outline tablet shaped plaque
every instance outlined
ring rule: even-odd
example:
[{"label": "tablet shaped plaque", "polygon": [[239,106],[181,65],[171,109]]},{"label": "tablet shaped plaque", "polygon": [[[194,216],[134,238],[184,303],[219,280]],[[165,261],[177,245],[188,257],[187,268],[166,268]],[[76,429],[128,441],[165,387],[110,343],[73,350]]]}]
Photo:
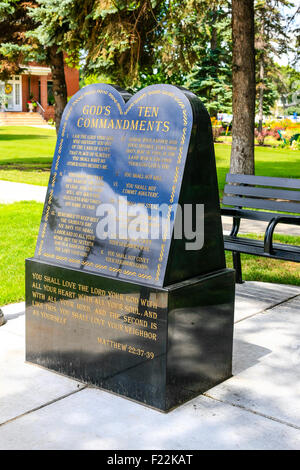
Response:
[{"label": "tablet shaped plaque", "polygon": [[[140,281],[152,285],[161,286],[220,268],[225,266],[220,220],[215,217],[218,206],[218,190],[215,176],[213,146],[209,116],[199,100],[192,94],[170,85],[156,85],[145,88],[132,97],[125,91],[109,85],[91,85],[78,92],[70,101],[63,115],[54,158],[35,258],[64,266],[133,281]],[[177,203],[204,204],[206,237],[203,249],[196,252],[185,250],[186,239],[172,240],[165,229],[167,221],[172,234]],[[111,222],[107,238],[103,239],[103,230],[107,217],[102,208],[109,204],[110,215],[117,216],[117,227]],[[140,238],[130,238],[131,224],[135,224],[142,220]],[[151,233],[155,229],[159,230],[154,239]],[[130,214],[136,214],[140,219],[132,218]],[[164,212],[158,210],[164,204]],[[172,260],[169,255],[172,249]]]}]

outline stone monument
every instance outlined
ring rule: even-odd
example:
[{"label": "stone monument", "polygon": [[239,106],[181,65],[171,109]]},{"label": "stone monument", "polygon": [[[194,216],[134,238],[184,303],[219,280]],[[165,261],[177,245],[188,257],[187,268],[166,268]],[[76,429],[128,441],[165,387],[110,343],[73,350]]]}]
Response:
[{"label": "stone monument", "polygon": [[199,99],[187,90],[169,85],[152,85],[132,96],[121,88],[105,84],[94,84],[81,89],[66,106],[61,123],[34,257],[26,260],[26,360],[39,365],[161,410],[166,411],[203,392],[231,376],[234,296],[234,271],[226,269],[212,133],[209,115]]}]

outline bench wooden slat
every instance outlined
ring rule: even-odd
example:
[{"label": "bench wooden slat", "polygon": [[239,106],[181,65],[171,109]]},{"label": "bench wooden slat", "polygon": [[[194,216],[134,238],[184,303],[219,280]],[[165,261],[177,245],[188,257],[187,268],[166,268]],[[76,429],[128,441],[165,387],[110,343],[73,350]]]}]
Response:
[{"label": "bench wooden slat", "polygon": [[[221,214],[232,216],[233,225],[230,235],[224,235],[224,249],[233,252],[233,264],[236,271],[236,283],[242,283],[242,270],[240,253],[244,253],[264,257],[296,262],[300,262],[300,246],[289,245],[273,242],[274,231],[278,223],[285,223],[300,226],[300,179],[267,177],[250,175],[234,174],[228,173],[226,177],[226,184],[224,190],[223,204],[231,207],[222,207]],[[265,233],[264,240],[237,237],[241,219],[260,220],[269,221]]]},{"label": "bench wooden slat", "polygon": [[264,209],[278,211],[289,212],[297,214],[300,214],[300,203],[295,202],[295,203],[262,199],[249,198],[245,197],[233,196],[226,196],[226,194],[223,198],[223,204],[228,205],[240,207],[246,207],[258,209]]},{"label": "bench wooden slat", "polygon": [[224,194],[241,195],[260,197],[264,198],[283,199],[290,201],[300,201],[300,191],[285,190],[266,188],[236,185],[226,184],[224,190]]},{"label": "bench wooden slat", "polygon": [[224,236],[224,244],[225,250],[234,251],[234,252],[238,250],[239,253],[251,254],[253,255],[260,256],[277,259],[280,259],[288,261],[300,262],[300,248],[293,246],[281,246],[277,244],[273,244],[274,252],[270,254],[265,252],[264,249],[263,242],[251,244],[247,243],[232,241],[232,238],[228,240]]},{"label": "bench wooden slat", "polygon": [[226,176],[226,182],[237,183],[266,186],[287,188],[300,189],[300,180],[293,178],[281,178],[260,176],[248,175],[236,174],[232,174],[228,173]]},{"label": "bench wooden slat", "polygon": [[[232,243],[234,239],[234,244],[237,245],[242,245],[246,247],[251,246],[262,247],[263,249],[264,245],[264,241],[260,240],[241,237],[237,237],[233,238],[228,235],[224,235],[224,242],[227,243]],[[293,252],[297,253],[300,258],[300,246],[296,245],[290,245],[282,243],[273,243],[273,247],[276,251],[276,249],[282,250],[288,252]]]},{"label": "bench wooden slat", "polygon": [[[236,209],[232,208],[222,207],[221,210],[222,215],[232,217],[237,216],[241,218],[242,219],[254,220],[269,221],[278,216],[283,216],[286,214],[280,214],[272,212],[259,211],[248,209],[250,210],[244,209],[237,209],[238,213],[236,213]],[[299,215],[295,215],[289,214],[288,216],[296,221],[299,219]]]}]

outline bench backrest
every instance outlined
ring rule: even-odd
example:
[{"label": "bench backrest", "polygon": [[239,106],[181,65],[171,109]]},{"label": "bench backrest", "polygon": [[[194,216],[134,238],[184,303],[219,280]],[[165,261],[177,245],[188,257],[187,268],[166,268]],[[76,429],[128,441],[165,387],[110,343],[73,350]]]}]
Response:
[{"label": "bench backrest", "polygon": [[226,177],[226,183],[224,190],[223,204],[240,208],[247,208],[296,214],[300,214],[300,179],[282,178],[236,174],[232,174],[228,173]]}]

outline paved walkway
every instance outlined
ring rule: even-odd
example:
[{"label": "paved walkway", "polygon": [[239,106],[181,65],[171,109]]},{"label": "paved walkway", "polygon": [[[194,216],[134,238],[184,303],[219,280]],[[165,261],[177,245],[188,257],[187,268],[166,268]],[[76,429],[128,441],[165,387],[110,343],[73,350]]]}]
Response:
[{"label": "paved walkway", "polygon": [[24,303],[3,307],[7,322],[0,330],[0,449],[111,449],[115,450],[148,449],[300,449],[300,288],[295,287],[256,282],[247,282],[237,287],[234,342],[234,376],[200,396],[165,415],[154,410],[96,388],[88,387],[79,382],[24,362]]},{"label": "paved walkway", "polygon": [[11,203],[21,201],[32,201],[44,202],[46,194],[47,188],[48,187],[35,185],[20,183],[11,182],[0,180],[0,203]]},{"label": "paved walkway", "polygon": [[[42,186],[10,182],[0,180],[0,203],[9,203],[26,200],[33,200],[41,202],[44,202],[46,194],[47,188]],[[265,233],[266,222],[256,221],[250,221],[244,220],[241,222],[240,233]],[[300,228],[292,225],[286,225],[282,224],[277,226],[276,233],[286,234],[300,236]],[[229,233],[232,226],[232,217],[222,217],[224,233]]]},{"label": "paved walkway", "polygon": [[[251,221],[243,219],[240,225],[239,233],[265,233],[268,222],[260,221]],[[276,228],[276,233],[280,234],[284,234],[296,236],[300,236],[300,228],[299,226],[284,224],[279,224]],[[232,217],[222,216],[222,221],[224,233],[230,233],[232,226]]]},{"label": "paved walkway", "polygon": [[[26,123],[23,125],[18,125],[21,127],[32,127],[39,128],[50,129],[55,130],[55,127],[48,124],[36,125],[29,125]],[[3,124],[0,124],[0,127],[8,127],[9,125],[5,123],[1,123]]]}]

